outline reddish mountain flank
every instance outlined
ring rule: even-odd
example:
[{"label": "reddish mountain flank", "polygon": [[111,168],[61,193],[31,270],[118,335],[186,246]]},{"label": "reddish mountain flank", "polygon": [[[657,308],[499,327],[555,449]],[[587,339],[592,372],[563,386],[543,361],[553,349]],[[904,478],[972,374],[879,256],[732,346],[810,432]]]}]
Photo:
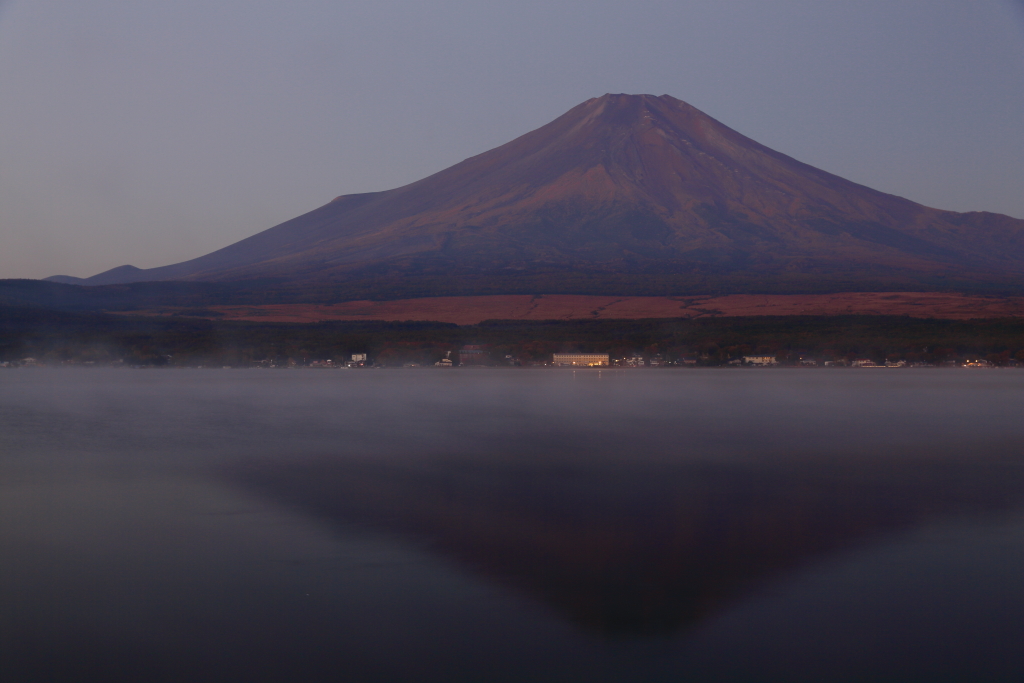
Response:
[{"label": "reddish mountain flank", "polygon": [[937,292],[895,293],[871,292],[796,295],[748,294],[664,297],[571,295],[509,295],[437,297],[380,301],[351,301],[329,304],[214,305],[202,308],[164,307],[131,310],[131,314],[204,317],[222,320],[303,323],[339,320],[422,321],[450,322],[460,325],[475,325],[487,320],[577,320],[784,316],[885,315],[958,320],[1024,317],[1024,296],[992,297]]},{"label": "reddish mountain flank", "polygon": [[802,292],[955,289],[1021,289],[1024,284],[1024,221],[996,214],[943,212],[864,187],[799,162],[748,139],[691,106],[670,96],[608,95],[585,102],[537,130],[410,185],[383,192],[341,196],[322,207],[218,251],[187,262],[146,270],[124,266],[86,280],[56,279],[87,284],[110,284],[153,280],[262,281],[273,287],[309,291],[312,300],[521,293],[656,295],[720,292]]}]

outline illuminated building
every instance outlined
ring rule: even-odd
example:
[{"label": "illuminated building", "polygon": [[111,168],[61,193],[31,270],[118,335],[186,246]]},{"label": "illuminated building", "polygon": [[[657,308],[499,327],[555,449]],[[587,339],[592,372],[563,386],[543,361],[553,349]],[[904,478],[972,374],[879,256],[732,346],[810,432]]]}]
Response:
[{"label": "illuminated building", "polygon": [[609,354],[558,353],[557,353],[553,355],[553,364],[559,366],[581,366],[585,367],[598,366],[609,366]]}]

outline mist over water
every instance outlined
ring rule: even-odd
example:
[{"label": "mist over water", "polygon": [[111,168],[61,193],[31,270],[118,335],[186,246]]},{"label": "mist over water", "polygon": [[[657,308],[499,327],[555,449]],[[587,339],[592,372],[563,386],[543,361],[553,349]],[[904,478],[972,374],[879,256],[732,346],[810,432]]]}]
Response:
[{"label": "mist over water", "polygon": [[0,371],[0,672],[4,681],[91,680],[617,681],[704,680],[1021,680],[1024,660],[1024,421],[1019,419],[1024,373],[1010,370],[683,370],[679,371],[429,370],[21,370]]}]

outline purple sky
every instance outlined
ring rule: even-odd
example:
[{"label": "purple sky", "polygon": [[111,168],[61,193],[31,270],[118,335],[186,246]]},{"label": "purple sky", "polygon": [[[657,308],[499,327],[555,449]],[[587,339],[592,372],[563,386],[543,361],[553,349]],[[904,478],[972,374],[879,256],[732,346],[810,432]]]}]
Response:
[{"label": "purple sky", "polygon": [[849,0],[583,1],[533,0],[499,3],[440,0],[349,2],[334,0],[89,0],[0,0],[0,277],[88,276],[121,264],[155,267],[202,255],[323,204],[339,194],[389,189],[423,177],[542,125],[585,99],[609,92],[671,94],[776,150],[868,186],[946,210],[991,210],[1024,218],[1024,8],[1019,0]]}]

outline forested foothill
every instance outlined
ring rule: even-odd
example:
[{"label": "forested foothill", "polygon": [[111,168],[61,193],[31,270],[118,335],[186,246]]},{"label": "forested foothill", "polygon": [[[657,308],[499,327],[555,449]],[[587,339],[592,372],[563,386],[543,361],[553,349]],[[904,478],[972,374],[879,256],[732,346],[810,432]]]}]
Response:
[{"label": "forested foothill", "polygon": [[106,313],[60,311],[20,307],[0,307],[0,362],[16,367],[29,357],[38,365],[215,366],[249,367],[254,366],[299,367],[326,360],[345,361],[354,353],[368,353],[370,363],[380,366],[431,365],[449,353],[455,361],[463,344],[480,344],[486,349],[484,364],[529,366],[550,362],[552,352],[608,352],[613,359],[640,355],[659,358],[667,367],[687,360],[686,366],[720,366],[746,355],[774,354],[781,365],[799,364],[800,358],[841,362],[859,358],[933,364],[982,358],[998,366],[1011,366],[1024,359],[1024,320],[1016,318],[959,321],[888,316],[800,316],[675,319],[541,321],[486,321],[477,325],[423,322],[338,321],[307,324],[225,321],[193,317],[150,317]]}]

